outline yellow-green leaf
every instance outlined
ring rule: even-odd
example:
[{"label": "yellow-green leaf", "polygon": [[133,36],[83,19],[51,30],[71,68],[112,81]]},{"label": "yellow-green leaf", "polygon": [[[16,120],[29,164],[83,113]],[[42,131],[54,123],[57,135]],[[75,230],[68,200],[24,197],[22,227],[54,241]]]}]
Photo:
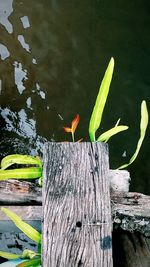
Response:
[{"label": "yellow-green leaf", "polygon": [[28,261],[26,261],[17,265],[16,267],[37,267],[41,266],[41,259],[39,258],[35,258],[37,259],[32,259]]},{"label": "yellow-green leaf", "polygon": [[141,114],[140,131],[140,138],[139,138],[135,152],[131,158],[129,162],[129,163],[123,165],[118,168],[119,169],[123,169],[129,166],[136,158],[137,157],[143,142],[145,136],[148,123],[148,112],[146,104],[146,103],[143,99],[141,106]]},{"label": "yellow-green leaf", "polygon": [[[115,126],[116,128],[119,124],[121,119],[119,118],[116,123]],[[105,143],[108,142],[109,138],[110,139],[110,137],[106,139],[105,142]]]},{"label": "yellow-green leaf", "polygon": [[8,170],[1,170],[0,168],[0,180],[17,179],[31,179],[40,178],[42,175],[42,168],[38,167],[32,167],[28,168],[23,168]]},{"label": "yellow-green leaf", "polygon": [[6,208],[1,208],[1,209],[14,223],[20,230],[26,234],[29,238],[38,243],[41,243],[41,235],[38,231],[28,224],[23,221],[20,217],[13,212]]},{"label": "yellow-green leaf", "polygon": [[1,162],[1,169],[3,170],[9,167],[14,164],[19,164],[32,165],[36,165],[40,167],[42,167],[42,163],[39,157],[35,157],[27,155],[13,154],[14,155],[9,155],[3,158]]},{"label": "yellow-green leaf", "polygon": [[35,252],[35,251],[30,250],[26,249],[25,249],[22,254],[21,257],[23,259],[28,259],[26,258],[31,259],[32,259],[39,255],[40,257],[40,254]]},{"label": "yellow-green leaf", "polygon": [[104,77],[100,86],[99,92],[97,97],[95,105],[93,109],[92,115],[90,120],[89,129],[89,133],[91,141],[95,141],[95,134],[100,125],[102,118],[103,112],[107,98],[108,95],[111,82],[114,68],[114,60],[112,57],[111,59],[106,70]]},{"label": "yellow-green leaf", "polygon": [[124,131],[128,129],[128,126],[120,125],[121,126],[116,126],[100,135],[98,139],[97,140],[98,142],[102,142],[106,141],[113,136],[122,131]]},{"label": "yellow-green leaf", "polygon": [[6,259],[11,260],[16,259],[21,257],[21,253],[19,256],[19,254],[15,254],[6,252],[0,251],[0,257],[2,257]]}]

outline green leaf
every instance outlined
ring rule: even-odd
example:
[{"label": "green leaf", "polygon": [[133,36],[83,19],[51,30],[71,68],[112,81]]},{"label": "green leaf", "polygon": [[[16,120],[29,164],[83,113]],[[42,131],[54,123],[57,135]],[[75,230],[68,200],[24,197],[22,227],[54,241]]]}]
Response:
[{"label": "green leaf", "polygon": [[[119,124],[121,119],[119,118],[116,123],[115,126],[116,128]],[[106,139],[105,142],[105,143],[108,142],[109,138],[110,139],[110,137]]]},{"label": "green leaf", "polygon": [[40,177],[38,180],[39,185],[42,186],[43,178],[44,177]]},{"label": "green leaf", "polygon": [[119,118],[116,123],[115,126],[116,127],[119,125],[121,118]]},{"label": "green leaf", "polygon": [[21,257],[23,259],[28,259],[26,258],[31,259],[32,259],[36,257],[36,256],[40,256],[42,254],[38,253],[35,253],[37,252],[27,249],[25,249],[22,254]]},{"label": "green leaf", "polygon": [[16,267],[36,267],[40,266],[41,262],[41,259],[39,258],[35,258],[37,259],[32,259],[28,261],[26,261],[17,265]]},{"label": "green leaf", "polygon": [[107,68],[103,79],[100,87],[99,91],[94,108],[93,109],[92,115],[90,120],[89,129],[89,133],[91,141],[95,141],[95,134],[100,125],[102,118],[103,112],[107,98],[108,95],[111,82],[114,68],[114,60],[112,57]]},{"label": "green leaf", "polygon": [[0,251],[0,257],[2,257],[6,259],[11,260],[16,259],[21,257],[21,253],[19,256],[19,254],[15,254],[6,252]]},{"label": "green leaf", "polygon": [[38,178],[42,176],[42,168],[38,167],[32,167],[28,168],[22,168],[10,170],[1,170],[0,168],[0,180],[17,179],[33,179]]},{"label": "green leaf", "polygon": [[1,208],[1,209],[14,223],[20,230],[26,234],[29,238],[38,243],[41,243],[41,235],[38,231],[28,224],[23,221],[22,220],[20,217],[13,212],[6,208]]},{"label": "green leaf", "polygon": [[28,155],[12,154],[14,155],[9,155],[3,158],[1,162],[1,169],[3,170],[9,167],[14,164],[23,164],[32,165],[36,165],[40,167],[42,167],[42,163],[39,157],[33,157]]},{"label": "green leaf", "polygon": [[137,157],[143,142],[145,136],[148,123],[148,112],[146,104],[146,103],[143,99],[141,106],[141,114],[140,131],[140,138],[139,138],[135,152],[131,158],[129,162],[129,163],[123,165],[118,168],[119,169],[123,169],[127,167],[131,164],[133,163],[133,162],[136,158]]},{"label": "green leaf", "polygon": [[124,131],[128,129],[128,127],[123,125],[119,125],[121,126],[116,126],[100,135],[98,139],[97,140],[98,142],[102,142],[106,141],[113,136],[122,131]]}]

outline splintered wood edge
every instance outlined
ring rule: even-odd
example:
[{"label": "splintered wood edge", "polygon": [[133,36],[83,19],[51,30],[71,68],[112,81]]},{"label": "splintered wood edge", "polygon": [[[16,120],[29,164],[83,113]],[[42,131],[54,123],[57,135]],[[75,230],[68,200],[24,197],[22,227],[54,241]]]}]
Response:
[{"label": "splintered wood edge", "polygon": [[12,180],[4,181],[0,181],[0,205],[22,205],[20,204],[29,205],[42,205],[42,192],[41,187],[37,186],[35,183],[31,182],[14,180],[15,179],[10,179]]}]

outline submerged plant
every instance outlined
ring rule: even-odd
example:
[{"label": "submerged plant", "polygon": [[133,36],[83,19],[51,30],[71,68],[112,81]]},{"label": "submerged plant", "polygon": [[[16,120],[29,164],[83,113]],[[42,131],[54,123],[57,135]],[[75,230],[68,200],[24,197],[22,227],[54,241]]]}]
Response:
[{"label": "submerged plant", "polygon": [[37,243],[39,248],[38,250],[40,251],[36,252],[35,252],[31,250],[24,250],[22,254],[17,254],[9,253],[2,251],[0,251],[0,256],[4,258],[9,260],[12,259],[19,259],[17,258],[24,259],[28,259],[28,260],[21,263],[16,266],[17,267],[22,267],[33,266],[37,267],[41,266],[41,233],[40,233],[35,229],[31,226],[23,221],[19,216],[10,210],[6,208],[1,208],[2,211],[13,221],[15,225],[31,239]]},{"label": "submerged plant", "polygon": [[[34,157],[26,155],[14,154],[13,155],[9,155],[3,158],[1,162],[0,177],[0,182],[1,180],[16,179],[33,179],[40,178],[42,175],[42,163],[39,157]],[[13,165],[13,164],[22,165],[26,165],[29,166],[24,168],[10,169],[6,169],[9,167]]]}]

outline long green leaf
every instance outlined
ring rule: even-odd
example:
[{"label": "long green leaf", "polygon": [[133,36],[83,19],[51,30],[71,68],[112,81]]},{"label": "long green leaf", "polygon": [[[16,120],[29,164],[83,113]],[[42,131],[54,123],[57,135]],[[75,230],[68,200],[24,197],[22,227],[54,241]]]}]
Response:
[{"label": "long green leaf", "polygon": [[38,243],[41,243],[41,235],[38,231],[28,224],[23,221],[22,220],[20,217],[13,212],[6,208],[1,208],[1,209],[14,223],[20,230],[26,234],[29,238]]},{"label": "long green leaf", "polygon": [[11,260],[16,259],[21,257],[21,253],[19,256],[19,254],[15,254],[6,252],[0,251],[0,257],[2,257],[6,259]]},{"label": "long green leaf", "polygon": [[17,179],[31,179],[40,178],[42,175],[42,168],[38,167],[33,167],[31,168],[22,168],[10,170],[0,170],[0,180]]},{"label": "long green leaf", "polygon": [[106,70],[104,77],[100,86],[99,92],[97,97],[96,101],[92,114],[90,121],[89,128],[89,133],[91,141],[95,141],[95,134],[100,125],[102,118],[103,112],[107,98],[108,95],[111,82],[114,68],[114,60],[112,57],[111,59]]},{"label": "long green leaf", "polygon": [[140,137],[138,142],[137,145],[135,152],[131,158],[129,162],[129,163],[123,165],[118,168],[119,169],[123,169],[129,166],[136,158],[137,157],[143,142],[145,136],[148,123],[148,112],[146,104],[146,103],[143,99],[141,106],[141,114],[140,131]]},{"label": "long green leaf", "polygon": [[17,267],[36,267],[40,266],[41,262],[41,259],[39,258],[35,258],[37,259],[34,259],[21,263],[16,266]]},{"label": "long green leaf", "polygon": [[40,167],[42,167],[42,163],[39,157],[33,157],[28,155],[24,155],[14,154],[13,155],[9,155],[3,158],[1,162],[1,169],[3,170],[9,167],[14,164],[23,164],[32,165],[36,165]]},{"label": "long green leaf", "polygon": [[122,131],[124,131],[128,129],[128,126],[120,125],[121,126],[116,126],[100,135],[98,139],[97,140],[98,142],[102,142],[106,141],[113,136]]}]

